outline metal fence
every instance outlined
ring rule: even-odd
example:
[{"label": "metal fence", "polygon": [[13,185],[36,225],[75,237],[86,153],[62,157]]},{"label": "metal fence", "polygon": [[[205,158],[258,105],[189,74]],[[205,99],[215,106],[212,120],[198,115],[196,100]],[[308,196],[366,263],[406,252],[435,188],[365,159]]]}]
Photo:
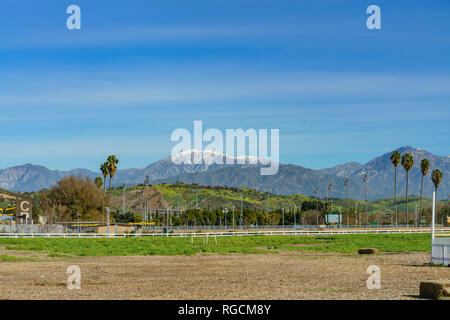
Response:
[{"label": "metal fence", "polygon": [[440,237],[432,239],[432,244],[431,261],[433,264],[437,264],[450,265],[450,237]]}]

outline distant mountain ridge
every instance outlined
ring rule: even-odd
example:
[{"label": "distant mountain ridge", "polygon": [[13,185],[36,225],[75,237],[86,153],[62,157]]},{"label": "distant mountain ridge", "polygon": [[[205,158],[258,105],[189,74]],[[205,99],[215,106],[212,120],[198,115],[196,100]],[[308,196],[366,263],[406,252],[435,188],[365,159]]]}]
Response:
[{"label": "distant mountain ridge", "polygon": [[[131,185],[141,184],[147,174],[152,184],[174,182],[197,183],[203,185],[217,185],[238,187],[242,186],[256,189],[260,191],[269,191],[276,194],[302,194],[315,196],[314,190],[317,185],[321,199],[326,197],[328,192],[328,183],[332,184],[331,196],[345,198],[344,178],[349,177],[349,196],[359,199],[364,199],[364,186],[362,180],[364,173],[368,174],[367,190],[369,200],[394,197],[394,168],[390,160],[392,150],[382,155],[373,159],[364,165],[356,162],[345,163],[334,167],[318,170],[314,170],[295,165],[280,164],[279,172],[272,176],[261,176],[259,170],[261,163],[251,164],[220,165],[215,163],[209,164],[174,164],[169,156],[144,168],[118,170],[113,181],[114,186],[124,184]],[[93,179],[101,174],[85,169],[76,169],[68,171],[50,170],[42,166],[27,164],[0,170],[0,188],[12,191],[36,191],[49,187],[63,177],[71,174],[86,176]],[[433,187],[430,176],[433,169],[438,168],[443,172],[444,177],[438,193],[438,199],[447,199],[450,191],[450,156],[438,156],[424,150],[407,146],[396,149],[402,154],[409,153],[413,156],[415,164],[409,175],[409,193],[416,195],[420,193],[420,181],[421,177],[420,162],[423,158],[427,158],[431,163],[430,172],[424,180],[424,195],[430,197]],[[397,196],[405,196],[405,171],[400,164],[397,169]],[[224,161],[224,155],[208,152],[204,155],[213,158],[221,157]],[[191,150],[186,156],[193,157],[195,152],[200,151]]]}]

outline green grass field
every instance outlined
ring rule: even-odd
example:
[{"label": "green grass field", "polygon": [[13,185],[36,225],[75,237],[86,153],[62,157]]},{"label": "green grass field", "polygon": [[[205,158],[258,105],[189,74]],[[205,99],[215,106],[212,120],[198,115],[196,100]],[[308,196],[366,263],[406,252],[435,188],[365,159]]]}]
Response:
[{"label": "green grass field", "polygon": [[345,235],[309,237],[305,236],[258,236],[217,238],[217,245],[213,238],[209,238],[208,244],[204,244],[202,238],[194,238],[194,244],[191,243],[191,238],[151,237],[145,238],[100,238],[96,239],[76,238],[22,238],[0,239],[0,245],[9,250],[32,250],[46,253],[52,257],[85,256],[121,256],[144,255],[191,255],[199,253],[208,254],[208,253],[227,254],[235,253],[242,254],[276,254],[283,250],[306,250],[315,252],[356,253],[358,249],[366,247],[377,248],[382,252],[427,252],[431,251],[430,234],[406,234],[384,235],[371,234],[367,235]]}]

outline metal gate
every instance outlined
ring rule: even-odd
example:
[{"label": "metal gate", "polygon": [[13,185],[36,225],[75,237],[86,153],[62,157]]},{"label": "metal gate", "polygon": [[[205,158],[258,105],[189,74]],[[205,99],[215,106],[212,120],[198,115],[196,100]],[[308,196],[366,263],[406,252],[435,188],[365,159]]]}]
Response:
[{"label": "metal gate", "polygon": [[442,237],[442,238],[437,237],[437,238],[432,239],[432,245],[431,262],[434,264],[438,264],[449,265],[450,267],[450,238],[446,238]]}]

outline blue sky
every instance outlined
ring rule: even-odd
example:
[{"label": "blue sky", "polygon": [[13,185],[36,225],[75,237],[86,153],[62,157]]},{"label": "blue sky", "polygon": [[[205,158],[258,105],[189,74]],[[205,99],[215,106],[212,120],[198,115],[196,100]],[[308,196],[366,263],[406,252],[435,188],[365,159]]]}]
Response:
[{"label": "blue sky", "polygon": [[[280,129],[280,161],[317,169],[352,161],[366,162],[376,156],[403,145],[419,147],[440,155],[449,155],[450,85],[450,3],[446,1],[378,1],[220,0],[164,1],[132,0],[126,1],[2,0],[0,4],[0,108],[1,151],[0,168],[27,163],[41,164],[53,169],[87,168],[95,170],[108,154],[117,154],[122,168],[142,167],[169,155],[174,143],[169,140],[172,130],[185,127],[192,132],[194,120],[202,120],[204,128],[276,128]],[[66,29],[66,8],[72,4],[80,5],[82,12],[82,30]],[[381,7],[382,30],[366,29],[366,9],[372,3]]]}]

